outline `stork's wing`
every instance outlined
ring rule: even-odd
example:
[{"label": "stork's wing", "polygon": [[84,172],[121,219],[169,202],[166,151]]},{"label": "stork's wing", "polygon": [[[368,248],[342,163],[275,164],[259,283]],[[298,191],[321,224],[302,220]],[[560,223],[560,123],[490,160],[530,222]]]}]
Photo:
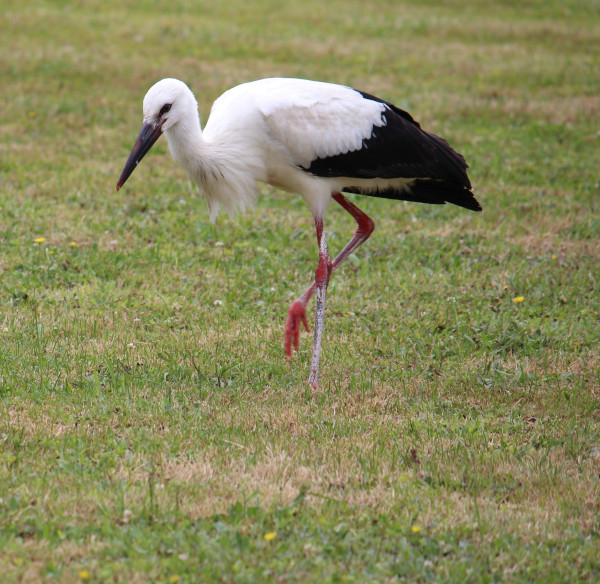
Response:
[{"label": "stork's wing", "polygon": [[280,86],[264,101],[260,105],[270,136],[288,150],[291,160],[299,167],[308,168],[313,160],[327,158],[360,150],[364,141],[370,137],[374,127],[383,125],[382,113],[385,108],[384,104],[364,99],[360,93],[350,88],[338,85],[316,82],[292,83],[299,80],[286,80],[290,87],[282,86],[283,92],[279,92]]},{"label": "stork's wing", "polygon": [[331,85],[332,90],[323,93],[307,103],[301,99],[299,104],[280,102],[278,107],[273,107],[266,117],[267,124],[273,136],[286,145],[296,165],[316,176],[370,179],[376,178],[431,179],[450,181],[468,189],[472,188],[466,173],[467,165],[463,157],[452,149],[445,140],[421,129],[408,113],[387,102],[373,96],[349,88]]}]

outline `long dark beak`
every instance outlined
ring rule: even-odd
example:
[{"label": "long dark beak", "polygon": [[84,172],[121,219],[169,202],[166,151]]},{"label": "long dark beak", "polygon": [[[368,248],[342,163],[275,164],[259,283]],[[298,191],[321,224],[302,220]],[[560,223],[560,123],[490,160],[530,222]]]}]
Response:
[{"label": "long dark beak", "polygon": [[162,122],[155,126],[149,123],[144,123],[125,165],[117,184],[116,188],[117,192],[127,180],[142,159],[162,133]]}]

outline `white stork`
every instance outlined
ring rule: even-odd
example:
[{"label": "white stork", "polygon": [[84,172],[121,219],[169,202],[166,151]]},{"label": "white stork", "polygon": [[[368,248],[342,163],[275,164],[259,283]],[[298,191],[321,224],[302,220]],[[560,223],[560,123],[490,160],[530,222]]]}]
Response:
[{"label": "white stork", "polygon": [[[375,225],[370,218],[343,196],[341,192],[434,204],[452,203],[476,211],[482,210],[472,193],[465,160],[440,137],[422,130],[408,113],[381,99],[345,86],[299,79],[270,78],[243,84],[230,89],[215,101],[205,128],[202,132],[196,99],[185,83],[175,79],[163,79],[150,88],[143,101],[143,126],[117,184],[118,191],[157,139],[164,133],[173,157],[205,193],[212,222],[222,206],[231,214],[252,207],[257,199],[259,181],[302,196],[308,204],[314,217],[319,253],[314,282],[289,308],[285,336],[286,356],[291,359],[292,345],[297,351],[301,326],[307,330],[306,305],[316,290],[316,314],[309,384],[317,389],[327,285],[332,272],[371,235]],[[359,225],[353,237],[333,261],[329,255],[323,223],[331,197],[351,214]]]}]

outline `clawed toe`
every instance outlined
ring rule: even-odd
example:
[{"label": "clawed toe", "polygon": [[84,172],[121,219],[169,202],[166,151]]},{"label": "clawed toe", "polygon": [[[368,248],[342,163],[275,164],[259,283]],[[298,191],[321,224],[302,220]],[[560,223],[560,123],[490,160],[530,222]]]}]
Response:
[{"label": "clawed toe", "polygon": [[285,350],[287,359],[290,361],[292,352],[292,346],[296,351],[299,347],[299,340],[302,324],[308,333],[310,330],[307,320],[306,313],[306,304],[297,299],[290,307],[288,311],[288,315],[286,324],[285,343]]}]

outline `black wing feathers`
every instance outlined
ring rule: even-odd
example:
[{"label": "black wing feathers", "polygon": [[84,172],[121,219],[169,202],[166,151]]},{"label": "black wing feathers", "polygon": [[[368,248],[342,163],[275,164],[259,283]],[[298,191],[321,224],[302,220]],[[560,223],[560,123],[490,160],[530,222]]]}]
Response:
[{"label": "black wing feathers", "polygon": [[406,112],[390,103],[366,93],[360,92],[363,97],[387,105],[382,114],[384,126],[374,126],[371,136],[364,140],[360,150],[313,160],[308,168],[302,167],[306,171],[314,175],[324,177],[343,177],[361,179],[414,179],[404,188],[394,188],[372,191],[348,183],[344,191],[386,198],[390,198],[435,204],[452,203],[477,211],[482,209],[471,192],[471,185],[466,170],[468,166],[462,156],[453,150],[445,140],[421,129],[419,124]]}]

